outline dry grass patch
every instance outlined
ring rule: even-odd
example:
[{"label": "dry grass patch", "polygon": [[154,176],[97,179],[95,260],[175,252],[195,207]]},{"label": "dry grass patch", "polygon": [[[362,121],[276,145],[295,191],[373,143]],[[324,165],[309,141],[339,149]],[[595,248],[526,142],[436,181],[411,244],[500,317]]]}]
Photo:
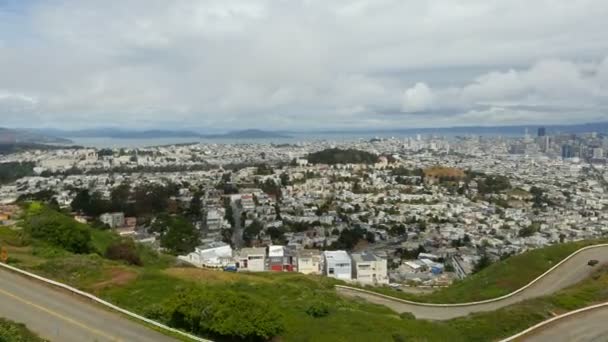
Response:
[{"label": "dry grass patch", "polygon": [[166,274],[180,279],[205,283],[207,284],[226,283],[231,283],[245,281],[253,283],[272,283],[271,279],[256,276],[251,274],[243,273],[224,272],[224,271],[195,268],[179,268],[176,267],[172,268],[168,268],[162,272]]},{"label": "dry grass patch", "polygon": [[105,275],[104,279],[108,279],[103,281],[95,283],[91,287],[94,291],[98,291],[107,288],[117,286],[123,286],[128,284],[136,279],[138,275],[138,273],[132,270],[127,269],[122,267],[113,267],[105,271]]}]

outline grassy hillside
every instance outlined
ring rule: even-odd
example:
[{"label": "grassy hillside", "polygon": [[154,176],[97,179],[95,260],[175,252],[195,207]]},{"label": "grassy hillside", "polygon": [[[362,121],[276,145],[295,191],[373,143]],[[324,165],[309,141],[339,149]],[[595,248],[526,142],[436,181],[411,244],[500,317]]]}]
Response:
[{"label": "grassy hillside", "polygon": [[419,295],[400,292],[389,288],[366,288],[366,289],[397,297],[420,302],[437,303],[463,303],[495,298],[508,294],[522,287],[580,248],[591,245],[602,243],[608,243],[608,239],[601,240],[589,240],[560,244],[533,250],[517,255],[495,263],[477,273],[457,282],[449,287],[438,290],[429,294]]},{"label": "grassy hillside", "polygon": [[[99,253],[75,254],[30,238],[19,232],[0,227],[0,245],[8,247],[12,264],[70,284],[99,296],[126,308],[162,322],[220,341],[235,340],[264,340],[276,335],[283,341],[488,341],[508,336],[556,314],[602,301],[608,300],[608,270],[600,267],[594,276],[575,286],[548,297],[531,300],[496,311],[442,322],[435,322],[412,319],[410,315],[399,315],[387,308],[362,301],[341,298],[332,287],[338,282],[327,278],[285,273],[278,274],[264,273],[241,274],[176,266],[172,257],[160,256],[145,248],[138,250],[144,266],[134,266],[106,259]],[[517,287],[538,272],[580,246],[568,244],[516,258],[504,262],[505,271],[497,264],[471,279],[441,292],[445,298],[457,299],[459,295],[467,300],[478,297],[467,292],[481,291],[484,296],[494,296],[509,288]],[[105,232],[91,232],[93,246],[98,249],[110,240]],[[510,279],[516,274],[523,273],[518,279]],[[537,271],[524,271],[529,266]],[[486,290],[481,284],[489,284]]]},{"label": "grassy hillside", "polygon": [[47,341],[42,339],[27,329],[25,325],[7,320],[3,318],[0,318],[0,342],[42,342]]}]

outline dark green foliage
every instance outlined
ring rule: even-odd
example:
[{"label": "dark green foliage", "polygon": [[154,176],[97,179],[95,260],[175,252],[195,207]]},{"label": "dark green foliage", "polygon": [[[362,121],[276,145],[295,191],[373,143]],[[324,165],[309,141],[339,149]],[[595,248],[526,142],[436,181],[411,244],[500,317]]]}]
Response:
[{"label": "dark green foliage", "polygon": [[378,156],[372,153],[367,152],[354,149],[346,149],[346,150],[335,148],[327,149],[318,152],[312,153],[307,156],[308,162],[315,164],[373,164],[377,162]]},{"label": "dark green foliage", "polygon": [[92,251],[92,242],[89,227],[74,220],[70,217],[50,209],[37,203],[32,203],[28,209],[23,222],[26,230],[32,238],[39,239],[74,253],[88,253]]},{"label": "dark green foliage", "polygon": [[374,238],[372,233],[370,237],[367,231],[359,227],[356,227],[352,229],[345,229],[341,231],[338,240],[331,245],[331,249],[339,249],[352,250],[358,242],[362,240],[366,240],[369,242],[373,242]]},{"label": "dark green foliage", "polygon": [[274,244],[286,244],[286,240],[284,235],[284,231],[281,228],[271,227],[267,229],[267,233],[271,238]]},{"label": "dark green foliage", "polygon": [[523,228],[519,230],[518,235],[521,237],[528,237],[534,234],[539,231],[540,231],[540,224],[536,222],[535,222],[530,225],[530,226]]},{"label": "dark green foliage", "polygon": [[252,242],[257,239],[258,239],[258,235],[259,235],[263,228],[263,227],[262,223],[257,220],[255,220],[248,226],[244,229],[243,234],[243,239],[248,246],[251,246]]},{"label": "dark green foliage", "polygon": [[0,342],[41,342],[45,341],[27,329],[25,325],[9,321],[3,318],[0,318]]},{"label": "dark green foliage", "polygon": [[281,185],[274,180],[269,178],[270,179],[266,179],[266,181],[261,184],[260,183],[260,188],[267,194],[275,196],[276,198],[280,198],[282,194],[281,191]]},{"label": "dark green foliage", "polygon": [[414,315],[410,312],[404,312],[399,315],[403,320],[414,320],[416,319]]},{"label": "dark green foliage", "polygon": [[142,266],[143,264],[138,254],[137,248],[132,240],[125,240],[123,241],[116,242],[107,247],[105,253],[105,257],[111,260],[121,260],[131,265]]},{"label": "dark green foliage", "polygon": [[273,170],[269,165],[265,164],[261,164],[257,165],[256,175],[272,175],[274,171]]},{"label": "dark green foliage", "polygon": [[220,291],[202,288],[181,291],[165,304],[165,312],[155,315],[169,317],[169,322],[172,326],[203,335],[219,336],[233,340],[267,340],[284,332],[284,326],[280,313],[270,302],[260,302],[245,294],[228,291]]},{"label": "dark green foliage", "polygon": [[329,315],[330,310],[329,306],[325,303],[320,301],[317,301],[313,303],[306,309],[306,313],[310,316],[316,318],[324,317],[328,315]]},{"label": "dark green foliage", "polygon": [[183,217],[177,216],[169,216],[165,215],[158,218],[152,227],[161,233],[161,246],[173,254],[187,254],[193,251],[199,243],[200,233],[188,220]]},{"label": "dark green foliage", "polygon": [[10,183],[14,181],[23,177],[35,175],[33,169],[35,165],[33,162],[8,162],[6,163],[0,163],[0,184]]},{"label": "dark green foliage", "polygon": [[476,273],[484,269],[492,264],[492,261],[488,255],[484,252],[479,260],[475,263],[473,271],[473,273]]},{"label": "dark green foliage", "polygon": [[498,193],[507,190],[511,189],[511,185],[509,180],[507,177],[499,175],[489,175],[491,176],[486,176],[482,179],[478,181],[478,189],[479,193],[484,194]]},{"label": "dark green foliage", "polygon": [[98,192],[91,193],[85,189],[78,192],[76,196],[73,200],[71,204],[72,210],[78,212],[83,213],[90,216],[98,216],[106,212],[110,211],[111,207],[111,203],[108,201],[103,199],[101,194]]}]

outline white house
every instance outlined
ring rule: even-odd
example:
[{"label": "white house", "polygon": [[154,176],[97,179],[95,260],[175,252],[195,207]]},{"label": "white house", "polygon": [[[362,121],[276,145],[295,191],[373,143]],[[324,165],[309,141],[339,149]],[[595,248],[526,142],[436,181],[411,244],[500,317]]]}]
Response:
[{"label": "white house", "polygon": [[353,280],[365,284],[389,284],[387,263],[386,259],[381,258],[374,254],[370,253],[353,253],[352,258]]},{"label": "white house", "polygon": [[351,268],[351,259],[346,251],[323,251],[324,269],[324,275],[335,278],[345,280],[351,280],[352,273]]},{"label": "white house", "polygon": [[304,274],[320,274],[321,272],[320,265],[321,267],[321,256],[320,251],[316,250],[310,250],[307,249],[298,251],[297,256],[297,271]]},{"label": "white house", "polygon": [[266,255],[266,248],[245,248],[240,250],[236,260],[238,263],[238,270],[240,271],[261,272],[265,271]]}]

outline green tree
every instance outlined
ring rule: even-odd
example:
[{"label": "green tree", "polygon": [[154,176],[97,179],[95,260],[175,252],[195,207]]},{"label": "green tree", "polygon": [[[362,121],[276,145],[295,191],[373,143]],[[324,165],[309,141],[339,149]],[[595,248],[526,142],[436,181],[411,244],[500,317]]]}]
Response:
[{"label": "green tree", "polygon": [[166,222],[167,226],[165,228],[161,236],[161,246],[173,254],[186,254],[192,252],[199,243],[200,236],[199,232],[189,221],[182,217],[177,216],[175,217],[170,217]]}]

